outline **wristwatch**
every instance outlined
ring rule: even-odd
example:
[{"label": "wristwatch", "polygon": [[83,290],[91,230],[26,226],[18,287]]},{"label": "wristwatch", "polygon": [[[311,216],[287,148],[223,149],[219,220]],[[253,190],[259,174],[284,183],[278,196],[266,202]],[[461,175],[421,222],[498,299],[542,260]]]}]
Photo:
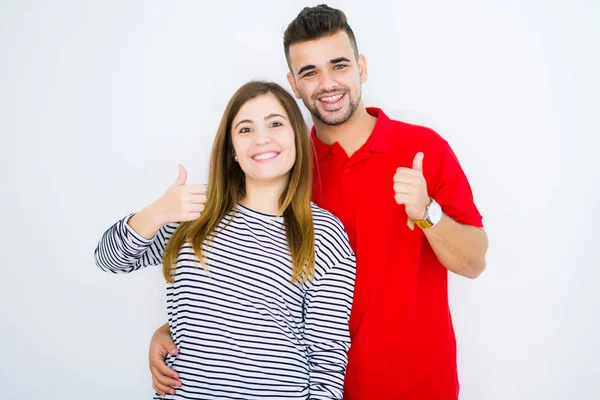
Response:
[{"label": "wristwatch", "polygon": [[415,220],[414,219],[414,223],[422,229],[426,229],[435,226],[440,221],[442,217],[442,213],[441,206],[432,198],[430,198],[430,202],[426,209],[425,215],[423,219]]}]

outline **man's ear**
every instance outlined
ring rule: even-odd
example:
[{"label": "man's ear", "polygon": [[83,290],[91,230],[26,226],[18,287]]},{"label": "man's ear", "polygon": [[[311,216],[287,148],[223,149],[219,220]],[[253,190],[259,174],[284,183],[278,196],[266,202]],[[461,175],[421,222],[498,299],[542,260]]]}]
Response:
[{"label": "man's ear", "polygon": [[301,97],[300,92],[299,92],[294,78],[291,72],[288,72],[287,74],[287,78],[290,85],[297,99],[301,99]]},{"label": "man's ear", "polygon": [[362,53],[358,58],[358,63],[361,81],[361,83],[366,83],[368,75],[367,70],[367,63],[366,58]]}]

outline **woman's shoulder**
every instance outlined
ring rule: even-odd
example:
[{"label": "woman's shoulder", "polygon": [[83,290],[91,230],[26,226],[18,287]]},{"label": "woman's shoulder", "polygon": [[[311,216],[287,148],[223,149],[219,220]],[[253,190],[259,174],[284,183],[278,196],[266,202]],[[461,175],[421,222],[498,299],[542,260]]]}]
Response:
[{"label": "woman's shoulder", "polygon": [[334,251],[344,258],[353,254],[345,228],[340,219],[332,213],[325,209],[311,202],[311,206],[317,251],[322,250]]},{"label": "woman's shoulder", "polygon": [[311,201],[311,210],[315,227],[315,229],[333,229],[338,229],[344,230],[344,226],[339,218],[329,211],[319,206],[315,203]]}]

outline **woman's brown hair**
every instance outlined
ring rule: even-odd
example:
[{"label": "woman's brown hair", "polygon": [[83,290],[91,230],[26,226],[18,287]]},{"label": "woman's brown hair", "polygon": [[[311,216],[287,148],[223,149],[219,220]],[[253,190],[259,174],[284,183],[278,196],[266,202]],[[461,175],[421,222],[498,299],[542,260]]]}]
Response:
[{"label": "woman's brown hair", "polygon": [[209,192],[204,210],[198,219],[180,224],[166,245],[163,261],[163,274],[167,282],[173,283],[173,274],[179,252],[185,242],[191,242],[195,254],[204,267],[207,268],[203,255],[203,245],[205,241],[211,242],[218,233],[218,225],[245,195],[245,174],[234,159],[234,152],[231,135],[231,123],[245,103],[260,96],[274,95],[287,113],[295,135],[296,157],[295,162],[289,173],[288,183],[279,200],[279,215],[283,216],[288,246],[292,257],[292,282],[303,282],[314,277],[315,249],[314,227],[311,210],[312,160],[310,142],[306,124],[296,101],[290,93],[274,82],[251,81],[239,88],[232,97],[223,114],[212,148],[208,178]]}]

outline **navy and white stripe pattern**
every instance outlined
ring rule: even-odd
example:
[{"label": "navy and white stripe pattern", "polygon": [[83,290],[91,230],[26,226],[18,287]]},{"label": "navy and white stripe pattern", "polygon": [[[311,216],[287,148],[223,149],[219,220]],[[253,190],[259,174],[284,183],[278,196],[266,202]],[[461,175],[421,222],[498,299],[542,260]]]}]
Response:
[{"label": "navy and white stripe pattern", "polygon": [[[178,356],[167,358],[167,364],[179,373],[183,386],[176,389],[176,395],[163,397],[170,399],[341,399],[350,340],[348,327],[355,277],[355,258],[342,223],[329,212],[311,203],[315,229],[316,273],[313,280],[303,284],[291,284],[291,256],[287,245],[283,218],[265,214],[238,205],[219,223],[219,232],[210,244],[204,243],[206,272],[187,243],[179,251],[173,284],[167,284],[167,308],[171,333],[179,350]],[[150,241],[136,234],[127,224],[130,214],[116,223],[104,233],[95,252],[96,265],[107,272],[128,273],[146,266],[160,264],[165,246],[178,224],[166,224]]]}]

